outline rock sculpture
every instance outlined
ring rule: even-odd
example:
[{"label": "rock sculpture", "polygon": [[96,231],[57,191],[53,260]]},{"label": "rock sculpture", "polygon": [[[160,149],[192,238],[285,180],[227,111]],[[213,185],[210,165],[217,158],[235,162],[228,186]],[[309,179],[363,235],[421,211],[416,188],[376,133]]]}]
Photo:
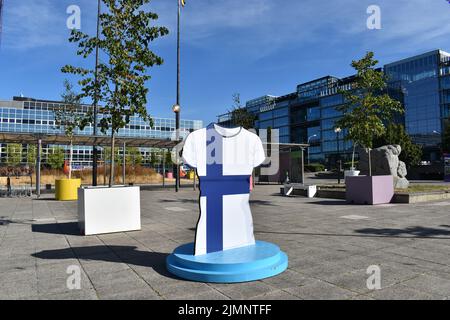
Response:
[{"label": "rock sculpture", "polygon": [[[402,150],[400,145],[389,145],[376,148],[371,150],[371,155],[372,175],[392,175],[394,178],[394,187],[398,189],[406,189],[409,185],[409,181],[406,179],[407,171],[405,163],[399,160],[399,156]],[[358,152],[359,154],[359,167],[362,175],[369,175],[368,149],[364,148],[359,148]]]}]

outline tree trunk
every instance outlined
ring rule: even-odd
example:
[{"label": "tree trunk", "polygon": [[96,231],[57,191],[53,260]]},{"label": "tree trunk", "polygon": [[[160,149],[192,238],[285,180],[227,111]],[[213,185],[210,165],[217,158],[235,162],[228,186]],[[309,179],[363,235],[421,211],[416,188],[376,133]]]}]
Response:
[{"label": "tree trunk", "polygon": [[69,162],[69,179],[71,179],[72,173],[72,167],[73,151],[73,142],[71,139],[70,143],[70,147]]},{"label": "tree trunk", "polygon": [[110,156],[111,156],[110,168],[109,187],[111,188],[114,184],[114,157],[115,141],[114,130],[112,127],[111,142],[111,152]]},{"label": "tree trunk", "polygon": [[372,149],[368,148],[368,154],[369,170],[369,176],[372,176],[372,172],[371,159],[371,150]]},{"label": "tree trunk", "polygon": [[355,152],[356,146],[355,142],[353,146],[352,161],[352,168],[350,169],[354,170],[356,169],[354,164]]}]

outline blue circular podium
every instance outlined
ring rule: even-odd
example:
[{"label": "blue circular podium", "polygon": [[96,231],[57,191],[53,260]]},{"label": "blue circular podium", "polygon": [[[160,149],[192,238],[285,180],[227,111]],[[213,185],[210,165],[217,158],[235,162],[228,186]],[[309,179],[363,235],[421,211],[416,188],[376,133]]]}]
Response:
[{"label": "blue circular podium", "polygon": [[288,257],[279,247],[271,243],[260,241],[256,241],[255,245],[211,253],[194,257],[194,243],[185,244],[175,249],[173,253],[167,257],[167,268],[169,272],[181,278],[201,282],[226,283],[232,283],[253,281],[274,276],[279,274],[286,270],[288,265]]}]

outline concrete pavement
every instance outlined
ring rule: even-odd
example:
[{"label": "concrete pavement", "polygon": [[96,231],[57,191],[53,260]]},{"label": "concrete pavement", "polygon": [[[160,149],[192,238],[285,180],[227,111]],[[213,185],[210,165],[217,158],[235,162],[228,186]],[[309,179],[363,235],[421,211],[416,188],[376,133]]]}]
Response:
[{"label": "concrete pavement", "polygon": [[[59,202],[52,200],[46,194],[42,200],[23,198],[0,198],[0,299],[282,299],[449,299],[450,292],[450,201],[426,203],[413,205],[395,204],[376,206],[353,206],[337,200],[294,198],[278,196],[279,186],[257,186],[251,200],[256,239],[277,243],[289,255],[289,267],[286,272],[276,277],[250,283],[236,284],[209,284],[189,282],[174,277],[165,270],[165,258],[177,245],[193,241],[198,215],[197,192],[183,189],[177,194],[171,190],[142,191],[142,231],[85,237],[79,235],[76,220],[76,202]],[[381,289],[368,289],[367,282],[369,276],[367,270],[372,265],[380,268]],[[72,276],[80,272],[80,289],[72,289],[77,283]]]}]

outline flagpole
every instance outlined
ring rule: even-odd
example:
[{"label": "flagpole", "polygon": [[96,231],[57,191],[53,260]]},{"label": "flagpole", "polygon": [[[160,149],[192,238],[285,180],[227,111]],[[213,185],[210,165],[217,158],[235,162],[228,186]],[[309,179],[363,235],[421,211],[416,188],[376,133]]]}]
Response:
[{"label": "flagpole", "polygon": [[[181,5],[181,0],[178,0],[178,7],[177,30],[177,82],[176,105],[180,107],[180,27]],[[175,178],[176,176],[175,187],[177,193],[179,191],[180,183],[180,167],[178,159],[179,157],[178,152],[176,152],[176,173]],[[179,142],[180,119],[180,110],[174,114],[176,115],[176,141]]]},{"label": "flagpole", "polygon": [[[94,143],[92,153],[92,161],[93,159],[92,168],[92,185],[97,187],[97,183],[98,151],[95,139],[98,133],[97,123],[98,111],[98,93],[96,88],[96,92],[94,101],[93,112],[93,127]],[[97,88],[98,85],[98,77],[99,55],[99,47],[97,42],[95,53],[95,84]],[[101,6],[101,2],[102,1],[98,0],[97,17],[97,41],[100,36],[100,22]]]}]

